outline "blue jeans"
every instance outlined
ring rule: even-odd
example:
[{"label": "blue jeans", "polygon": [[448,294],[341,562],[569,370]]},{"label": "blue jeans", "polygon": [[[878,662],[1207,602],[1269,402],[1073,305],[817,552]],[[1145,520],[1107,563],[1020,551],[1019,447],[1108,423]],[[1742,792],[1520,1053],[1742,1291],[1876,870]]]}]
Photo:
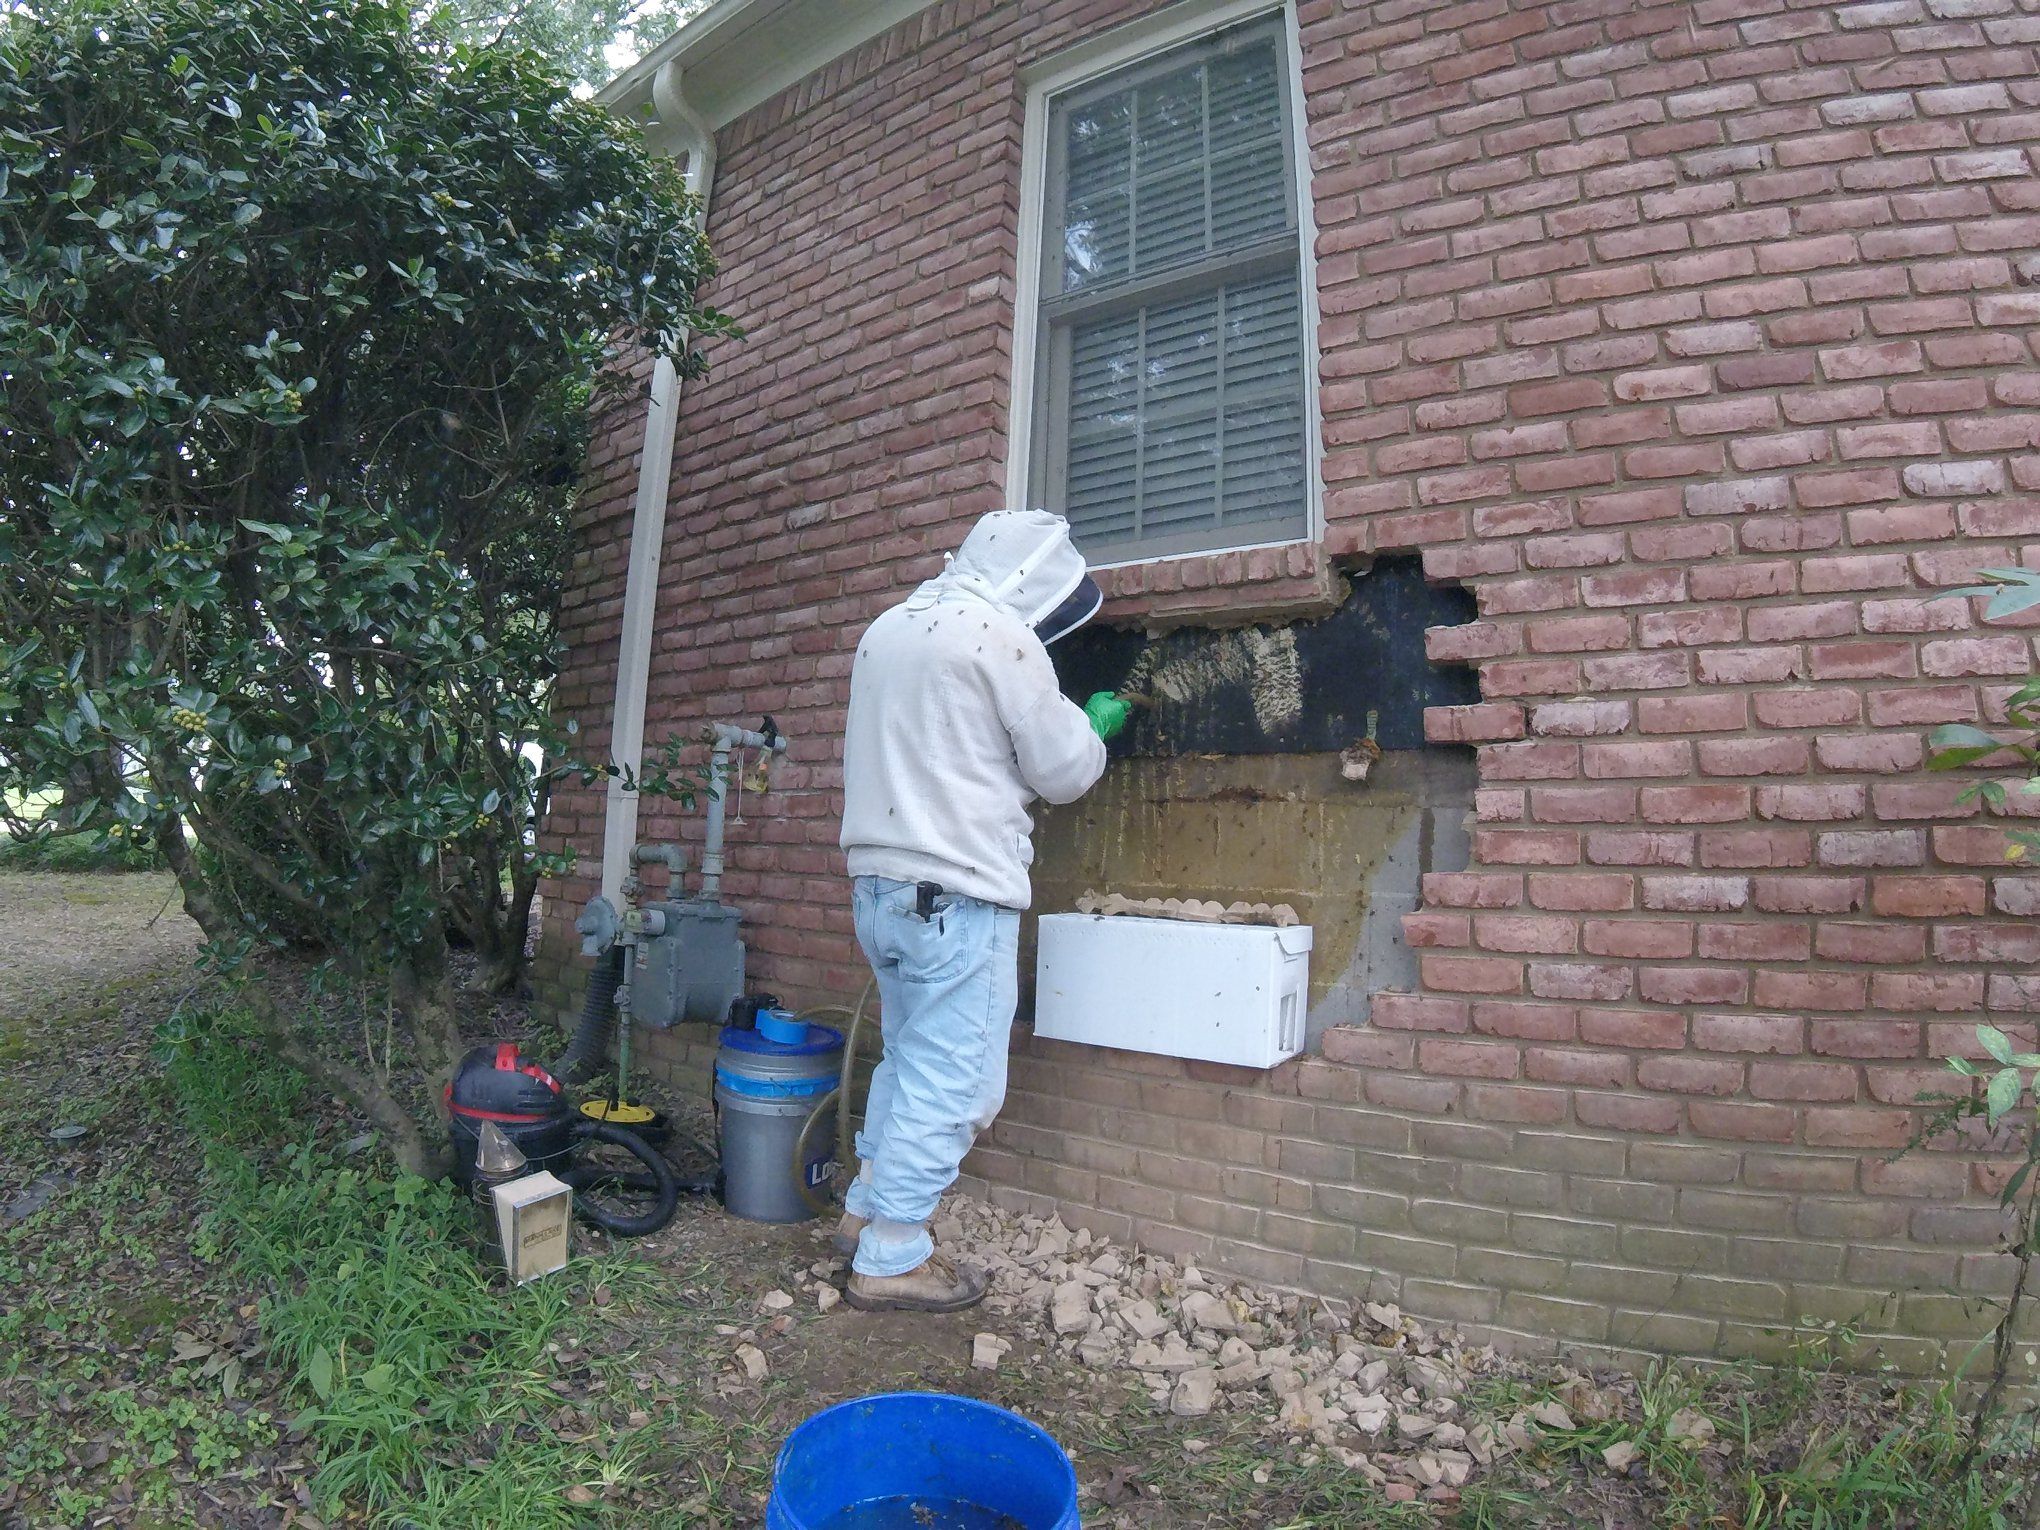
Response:
[{"label": "blue jeans", "polygon": [[848,1212],[868,1219],[852,1268],[869,1277],[910,1272],[929,1257],[933,1245],[926,1226],[975,1139],[994,1119],[1005,1097],[1009,1035],[1017,1003],[1018,912],[974,899],[943,894],[926,921],[916,914],[916,886],[870,875],[854,882],[853,903],[856,935],[876,977],[884,1055],[872,1078],[856,1149],[864,1168],[845,1197]]}]

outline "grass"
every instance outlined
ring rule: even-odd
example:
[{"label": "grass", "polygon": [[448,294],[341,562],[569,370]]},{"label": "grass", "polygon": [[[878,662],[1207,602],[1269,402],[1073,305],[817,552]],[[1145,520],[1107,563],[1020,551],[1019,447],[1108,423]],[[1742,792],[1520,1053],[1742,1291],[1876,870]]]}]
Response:
[{"label": "grass", "polygon": [[[1850,1343],[1847,1333],[1813,1332],[1777,1366],[1740,1365],[1705,1374],[1668,1362],[1652,1366],[1628,1386],[1589,1392],[1618,1402],[1607,1418],[1578,1417],[1579,1389],[1537,1390],[1510,1383],[1480,1404],[1499,1413],[1551,1400],[1574,1409],[1574,1428],[1545,1430],[1536,1450],[1484,1486],[1506,1492],[1509,1477],[1544,1483],[1543,1502],[1573,1502],[1558,1486],[1598,1503],[1621,1502],[1629,1516],[1612,1522],[1696,1530],[2006,1530],[2024,1522],[2015,1505],[2032,1473],[2030,1456],[2006,1451],[1974,1470],[1959,1470],[1967,1435],[1955,1384],[1900,1386],[1842,1370],[1836,1358]],[[1538,1518],[1474,1517],[1481,1506],[1472,1494],[1452,1524],[1461,1527],[1543,1524]]]},{"label": "grass", "polygon": [[350,1164],[332,1146],[333,1130],[277,1128],[302,1117],[303,1083],[237,1039],[231,1013],[170,1038],[170,1076],[180,1112],[204,1151],[212,1209],[199,1221],[199,1242],[230,1251],[237,1272],[262,1292],[260,1325],[270,1355],[304,1406],[292,1425],[314,1442],[320,1463],[311,1487],[322,1516],[348,1511],[385,1525],[541,1527],[613,1522],[628,1516],[672,1418],[642,1407],[625,1357],[597,1353],[596,1307],[650,1293],[649,1271],[624,1259],[578,1260],[564,1274],[508,1291],[491,1281],[472,1251],[468,1204],[450,1188]]}]

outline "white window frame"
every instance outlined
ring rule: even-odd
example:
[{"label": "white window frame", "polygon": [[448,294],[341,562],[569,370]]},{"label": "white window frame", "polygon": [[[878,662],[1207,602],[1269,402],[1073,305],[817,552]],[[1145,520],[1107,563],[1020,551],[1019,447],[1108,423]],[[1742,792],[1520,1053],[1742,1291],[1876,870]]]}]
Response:
[{"label": "white window frame", "polygon": [[1298,269],[1302,330],[1300,353],[1304,387],[1306,527],[1300,536],[1185,552],[1129,556],[1098,567],[1113,568],[1215,556],[1255,548],[1320,543],[1324,535],[1322,418],[1319,398],[1318,305],[1315,260],[1316,239],[1298,27],[1293,0],[1183,0],[1150,16],[1105,32],[1021,73],[1027,89],[1023,142],[1005,496],[1008,507],[1026,508],[1036,432],[1036,372],[1051,122],[1055,97],[1238,23],[1281,16],[1290,111],[1290,157],[1298,225]]}]

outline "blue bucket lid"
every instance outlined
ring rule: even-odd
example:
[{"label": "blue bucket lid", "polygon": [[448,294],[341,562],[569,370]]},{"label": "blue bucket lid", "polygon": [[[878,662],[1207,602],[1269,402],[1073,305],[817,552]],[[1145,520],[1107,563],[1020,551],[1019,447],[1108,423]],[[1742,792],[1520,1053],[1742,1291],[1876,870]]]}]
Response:
[{"label": "blue bucket lid", "polygon": [[801,1044],[786,1044],[774,1042],[749,1028],[724,1027],[720,1035],[720,1045],[731,1051],[756,1055],[776,1057],[820,1056],[839,1050],[845,1041],[841,1030],[810,1022],[807,1027],[808,1041]]}]

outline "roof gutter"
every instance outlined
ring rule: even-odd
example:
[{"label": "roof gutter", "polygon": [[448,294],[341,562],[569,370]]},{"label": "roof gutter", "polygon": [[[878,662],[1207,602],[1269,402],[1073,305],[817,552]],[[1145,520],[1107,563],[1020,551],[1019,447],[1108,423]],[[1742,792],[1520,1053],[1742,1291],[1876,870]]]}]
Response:
[{"label": "roof gutter", "polygon": [[[595,101],[621,116],[644,121],[652,148],[686,158],[685,180],[705,230],[713,182],[716,130],[861,43],[927,8],[928,0],[716,0],[596,93]],[[636,784],[643,765],[644,723],[665,521],[681,389],[673,357],[661,356],[654,363],[632,520],[613,705],[610,758],[620,771],[607,782],[600,881],[602,894],[616,905],[636,845],[639,801]]]},{"label": "roof gutter", "polygon": [[[651,653],[681,387],[674,358],[663,354],[654,363],[633,512],[612,711],[611,760],[621,771],[607,780],[600,881],[602,895],[618,905],[637,839],[639,797],[636,784],[643,765],[643,738]],[[650,99],[660,123],[686,157],[685,186],[696,201],[696,215],[705,229],[715,166],[715,133],[685,99],[679,62],[670,56],[650,75]]]}]

